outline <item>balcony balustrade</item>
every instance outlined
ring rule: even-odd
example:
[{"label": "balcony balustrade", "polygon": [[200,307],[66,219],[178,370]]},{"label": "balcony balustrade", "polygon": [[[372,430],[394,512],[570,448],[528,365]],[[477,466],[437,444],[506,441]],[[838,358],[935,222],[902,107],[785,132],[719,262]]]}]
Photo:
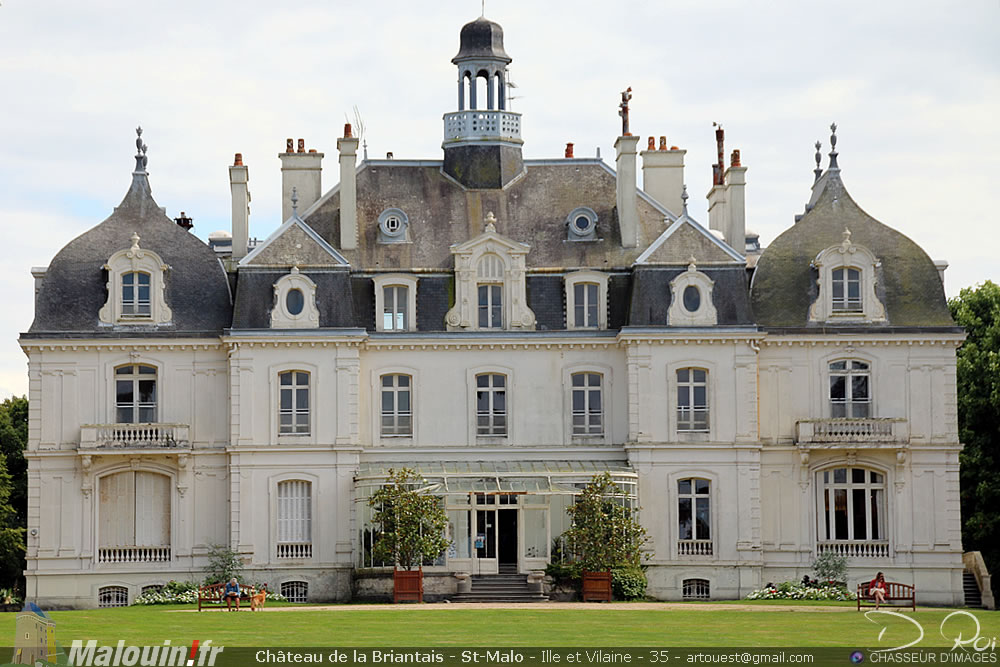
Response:
[{"label": "balcony balustrade", "polygon": [[277,558],[312,558],[312,543],[279,543],[277,546]]},{"label": "balcony balustrade", "polygon": [[467,139],[503,139],[521,141],[521,114],[507,111],[471,110],[455,112],[444,114],[444,135],[445,141],[455,141]]},{"label": "balcony balustrade", "polygon": [[812,445],[848,444],[859,445],[905,445],[909,439],[908,420],[899,418],[833,418],[800,420],[796,422],[796,443]]},{"label": "balcony balustrade", "polygon": [[162,563],[171,561],[171,547],[167,546],[120,546],[116,547],[101,547],[98,551],[98,562],[118,564],[129,563]]},{"label": "balcony balustrade", "polygon": [[678,556],[709,556],[713,555],[713,542],[710,540],[678,540],[677,545],[677,552]]},{"label": "balcony balustrade", "polygon": [[190,446],[189,435],[189,426],[185,424],[149,423],[131,424],[121,423],[117,424],[87,424],[81,426],[80,449],[150,449],[185,448]]},{"label": "balcony balustrade", "polygon": [[832,552],[848,558],[888,558],[890,554],[888,541],[841,540],[835,541],[823,541],[817,543],[817,554]]}]

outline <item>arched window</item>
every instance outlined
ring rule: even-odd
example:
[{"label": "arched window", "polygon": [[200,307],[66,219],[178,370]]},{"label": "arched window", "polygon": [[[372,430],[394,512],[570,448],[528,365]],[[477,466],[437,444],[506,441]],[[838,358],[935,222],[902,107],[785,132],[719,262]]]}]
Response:
[{"label": "arched window", "polygon": [[288,480],[277,483],[277,558],[308,558],[312,557],[311,522],[312,517],[311,492],[311,482],[303,480]]},{"label": "arched window", "polygon": [[871,416],[870,368],[868,363],[856,360],[843,360],[830,363],[829,367],[830,381],[830,405],[832,418],[867,418]]},{"label": "arched window", "polygon": [[168,476],[153,472],[129,470],[102,477],[99,482],[99,538],[98,563],[115,563],[169,562],[171,558],[171,503],[170,480]]},{"label": "arched window", "polygon": [[151,318],[151,275],[146,272],[135,271],[123,273],[121,277],[122,289],[122,316],[128,318]]},{"label": "arched window", "polygon": [[290,581],[281,583],[280,592],[289,602],[298,603],[306,603],[308,596],[308,583],[304,581]]},{"label": "arched window", "polygon": [[886,487],[884,473],[861,467],[838,467],[818,472],[819,512],[818,523],[819,551],[831,550],[848,557],[888,556],[888,543],[886,529]]},{"label": "arched window", "polygon": [[412,436],[411,376],[403,374],[386,374],[381,377],[381,435],[385,437]]},{"label": "arched window", "polygon": [[687,478],[678,480],[678,555],[712,555],[711,526],[711,486],[709,480],[700,478]]},{"label": "arched window", "polygon": [[124,607],[128,606],[128,588],[121,586],[107,586],[99,589],[98,594],[98,608],[120,607]]},{"label": "arched window", "polygon": [[485,254],[480,260],[477,268],[478,288],[478,320],[479,328],[503,328],[503,284],[504,266],[500,257],[494,254]]},{"label": "arched window", "polygon": [[591,372],[581,372],[571,375],[572,393],[572,433],[576,436],[600,436],[604,434],[603,404],[602,388],[602,374]]},{"label": "arched window", "polygon": [[482,436],[507,436],[507,428],[506,375],[488,373],[476,375],[476,401],[477,435]]},{"label": "arched window", "polygon": [[677,430],[687,432],[707,432],[709,428],[709,410],[708,399],[707,370],[698,368],[684,368],[676,370],[677,395]]},{"label": "arched window", "polygon": [[157,423],[157,372],[155,367],[142,364],[131,364],[115,368],[116,416],[116,423]]},{"label": "arched window", "polygon": [[305,371],[293,370],[279,373],[279,434],[298,435],[308,435],[310,431],[309,373]]}]

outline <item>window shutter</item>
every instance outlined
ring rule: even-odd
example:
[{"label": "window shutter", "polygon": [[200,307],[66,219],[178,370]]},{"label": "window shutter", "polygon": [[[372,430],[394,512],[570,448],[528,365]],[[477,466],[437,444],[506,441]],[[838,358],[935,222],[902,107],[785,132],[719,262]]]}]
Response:
[{"label": "window shutter", "polygon": [[170,531],[170,478],[164,475],[147,472],[136,472],[135,476],[136,506],[135,529],[137,546],[168,546]]},{"label": "window shutter", "polygon": [[129,471],[118,473],[104,477],[100,480],[99,523],[99,543],[101,547],[133,546],[135,542],[135,514],[134,473]]},{"label": "window shutter", "polygon": [[278,484],[278,543],[311,543],[311,483],[303,480],[290,480]]}]

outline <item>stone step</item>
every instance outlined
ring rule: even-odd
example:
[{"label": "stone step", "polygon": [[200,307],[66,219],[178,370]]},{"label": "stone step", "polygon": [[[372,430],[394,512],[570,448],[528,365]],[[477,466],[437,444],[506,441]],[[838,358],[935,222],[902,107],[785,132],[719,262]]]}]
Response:
[{"label": "stone step", "polygon": [[965,599],[965,605],[968,607],[982,607],[982,603],[980,591],[974,573],[965,570],[963,577],[963,584]]}]

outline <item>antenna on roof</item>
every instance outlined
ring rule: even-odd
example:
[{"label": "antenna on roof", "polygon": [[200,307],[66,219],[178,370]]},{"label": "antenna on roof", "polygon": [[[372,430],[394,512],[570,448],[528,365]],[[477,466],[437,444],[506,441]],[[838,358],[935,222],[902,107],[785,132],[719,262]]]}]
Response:
[{"label": "antenna on roof", "polygon": [[353,108],[355,123],[354,125],[357,129],[357,135],[362,142],[363,152],[363,160],[368,160],[366,136],[365,133],[365,125],[359,109],[356,104]]}]

